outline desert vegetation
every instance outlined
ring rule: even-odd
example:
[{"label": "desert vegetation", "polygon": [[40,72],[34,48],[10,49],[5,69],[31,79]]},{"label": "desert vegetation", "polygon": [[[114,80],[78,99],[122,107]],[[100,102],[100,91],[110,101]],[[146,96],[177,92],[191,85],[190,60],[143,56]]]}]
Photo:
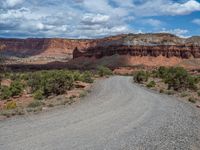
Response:
[{"label": "desert vegetation", "polygon": [[181,67],[159,67],[159,68],[152,71],[142,71],[144,70],[139,71],[134,74],[134,81],[138,83],[143,84],[147,87],[150,88],[160,91],[160,93],[164,93],[170,95],[176,95],[180,97],[184,98],[193,103],[196,103],[199,99],[200,101],[200,76],[196,75],[192,75],[185,69]]},{"label": "desert vegetation", "polygon": [[109,76],[113,74],[112,69],[111,71],[108,67],[102,66],[98,66],[97,68],[97,72],[100,77],[107,76]]},{"label": "desert vegetation", "polygon": [[[8,72],[2,72],[1,74],[0,97],[0,101],[1,105],[0,106],[1,114],[6,114],[11,113],[12,115],[16,114],[14,112],[20,107],[27,108],[26,111],[35,111],[43,106],[45,106],[47,101],[48,101],[49,97],[55,97],[59,95],[67,95],[68,91],[71,91],[75,89],[77,84],[82,84],[86,85],[92,83],[94,79],[93,73],[88,71],[82,72],[78,71],[60,70],[52,70],[50,71],[23,72],[18,73]],[[66,102],[71,98],[65,97],[61,98]],[[22,106],[21,103],[25,103]],[[48,104],[49,106],[54,104]],[[63,101],[59,103],[64,103]]]},{"label": "desert vegetation", "polygon": [[77,98],[81,98],[87,94],[87,87],[94,82],[95,77],[100,77],[112,75],[112,71],[108,68],[103,66],[99,66],[97,70],[90,71],[66,70],[47,70],[31,72],[0,72],[1,79],[0,86],[0,110],[1,114],[8,116],[18,114],[19,110],[22,115],[24,111],[33,112],[40,110],[44,107],[52,107],[58,105],[66,104],[70,104]]}]

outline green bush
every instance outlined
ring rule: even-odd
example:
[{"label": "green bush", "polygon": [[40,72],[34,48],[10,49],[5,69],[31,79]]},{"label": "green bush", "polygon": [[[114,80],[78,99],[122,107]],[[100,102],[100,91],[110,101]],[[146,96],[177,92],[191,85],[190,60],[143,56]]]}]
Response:
[{"label": "green bush", "polygon": [[64,94],[65,92],[73,87],[74,78],[73,77],[73,73],[67,71],[63,71],[58,70],[54,71],[44,71],[33,73],[30,77],[28,81],[28,85],[31,87],[32,91],[32,92],[36,92],[38,90],[42,90],[44,96],[48,97],[49,96],[53,94],[59,95],[60,94]]},{"label": "green bush", "polygon": [[148,72],[142,71],[137,71],[139,72],[135,73],[134,77],[134,81],[138,83],[143,83],[148,81],[149,76]]},{"label": "green bush", "polygon": [[13,81],[10,86],[11,87],[6,86],[2,86],[0,91],[0,95],[1,99],[7,99],[11,97],[20,95],[22,92],[24,88],[24,85],[19,81]]},{"label": "green bush", "polygon": [[82,73],[80,81],[82,81],[88,83],[93,83],[94,81],[92,78],[92,73],[88,71],[87,71],[83,73]]},{"label": "green bush", "polygon": [[0,89],[0,93],[1,99],[7,99],[10,97],[20,95],[25,87],[25,85],[31,88],[31,94],[32,92],[35,99],[42,99],[51,95],[57,95],[64,94],[66,91],[71,89],[74,85],[74,81],[81,81],[89,83],[93,82],[92,76],[94,75],[88,71],[81,73],[78,71],[58,70],[52,70],[50,71],[39,71],[28,73],[16,73],[8,72],[3,74],[3,77],[9,78],[13,81],[10,86],[11,87],[1,87]]},{"label": "green bush", "polygon": [[184,90],[188,88],[192,89],[196,89],[195,80],[195,78],[188,74],[188,72],[183,68],[179,67],[173,68],[175,67],[171,67],[170,69],[169,67],[169,71],[167,77],[165,77],[165,82],[168,83],[169,87],[169,89],[172,88],[175,90],[179,90],[183,89]]},{"label": "green bush", "polygon": [[10,86],[11,96],[17,96],[21,94],[24,88],[24,86],[20,81],[16,80],[17,81],[13,81]]},{"label": "green bush", "polygon": [[35,101],[36,100],[40,100],[44,99],[43,93],[44,94],[42,90],[38,90],[33,94],[34,96]]},{"label": "green bush", "polygon": [[154,76],[158,77],[162,79],[168,84],[168,88],[170,89],[172,88],[177,91],[180,90],[184,90],[188,88],[193,90],[197,90],[197,88],[196,84],[198,80],[196,77],[190,75],[184,68],[180,67],[172,67],[168,68],[164,67],[160,67],[158,70],[153,72]]},{"label": "green bush", "polygon": [[82,79],[82,74],[78,71],[73,71],[72,74],[74,81],[81,81]]},{"label": "green bush", "polygon": [[97,68],[97,72],[99,76],[103,77],[104,76],[108,76],[113,74],[112,70],[111,70],[108,68],[104,66],[100,66]]},{"label": "green bush", "polygon": [[169,72],[169,69],[163,66],[159,67],[159,68],[156,73],[156,76],[160,78],[166,78]]},{"label": "green bush", "polygon": [[2,100],[10,98],[12,94],[9,87],[5,86],[1,86],[0,91],[0,97]]},{"label": "green bush", "polygon": [[147,85],[148,88],[151,88],[156,86],[156,85],[155,81],[150,81]]}]

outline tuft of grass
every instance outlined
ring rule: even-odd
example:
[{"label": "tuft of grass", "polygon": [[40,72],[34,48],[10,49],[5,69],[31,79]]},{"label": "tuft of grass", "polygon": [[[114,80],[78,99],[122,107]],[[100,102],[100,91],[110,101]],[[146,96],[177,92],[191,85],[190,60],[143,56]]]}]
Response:
[{"label": "tuft of grass", "polygon": [[29,104],[28,107],[33,108],[34,108],[38,107],[42,105],[42,102],[37,100],[35,100]]},{"label": "tuft of grass", "polygon": [[88,92],[84,91],[80,93],[79,97],[81,98],[86,96],[88,94],[86,93]]},{"label": "tuft of grass", "polygon": [[200,91],[197,92],[197,93],[200,98]]},{"label": "tuft of grass", "polygon": [[193,97],[191,97],[187,100],[192,103],[196,103],[197,101],[197,99]]},{"label": "tuft of grass", "polygon": [[164,89],[159,89],[161,90],[158,92],[163,93],[165,92]]},{"label": "tuft of grass", "polygon": [[183,94],[182,92],[180,96],[182,97],[186,97],[190,94],[183,92]]},{"label": "tuft of grass", "polygon": [[156,85],[155,81],[151,81],[146,85],[148,88],[152,88],[156,86]]},{"label": "tuft of grass", "polygon": [[7,102],[4,108],[7,110],[9,110],[17,108],[17,105],[15,101],[11,101]]},{"label": "tuft of grass", "polygon": [[175,92],[171,90],[167,90],[166,92],[165,90],[165,94],[170,95],[174,95],[175,93]]}]

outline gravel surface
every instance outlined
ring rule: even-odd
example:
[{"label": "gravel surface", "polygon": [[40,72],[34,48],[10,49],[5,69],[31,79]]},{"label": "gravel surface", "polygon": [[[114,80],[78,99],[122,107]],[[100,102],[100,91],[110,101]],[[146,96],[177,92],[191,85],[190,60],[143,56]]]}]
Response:
[{"label": "gravel surface", "polygon": [[191,150],[200,150],[200,110],[189,104],[168,96],[159,94],[146,89],[132,83],[132,78],[126,77],[115,76],[110,78],[99,81],[95,83],[91,93],[80,102],[72,105],[72,106],[36,115],[29,116],[17,117],[0,122],[0,150],[158,150]]}]

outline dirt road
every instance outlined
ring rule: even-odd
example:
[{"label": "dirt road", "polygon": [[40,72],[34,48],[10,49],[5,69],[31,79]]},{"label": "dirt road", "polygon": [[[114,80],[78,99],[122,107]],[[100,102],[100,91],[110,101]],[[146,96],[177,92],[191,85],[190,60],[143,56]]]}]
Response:
[{"label": "dirt road", "polygon": [[200,150],[200,111],[189,104],[180,101],[168,96],[158,94],[132,83],[132,78],[126,77],[116,76],[96,82],[91,93],[80,102],[69,107],[51,111],[46,113],[42,113],[38,115],[19,117],[0,122],[0,150],[135,150],[171,150],[175,149],[182,150]]}]

